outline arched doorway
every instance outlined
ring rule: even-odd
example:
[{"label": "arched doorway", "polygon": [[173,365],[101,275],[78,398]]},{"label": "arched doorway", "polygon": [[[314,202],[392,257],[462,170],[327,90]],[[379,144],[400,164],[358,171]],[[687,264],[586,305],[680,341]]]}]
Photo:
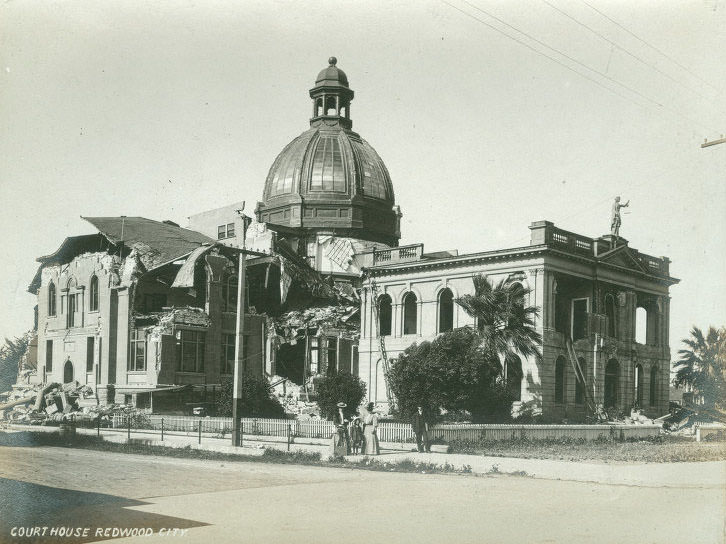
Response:
[{"label": "arched doorway", "polygon": [[69,358],[65,363],[64,367],[63,378],[63,383],[68,383],[73,382],[74,378],[74,373],[73,364]]},{"label": "arched doorway", "polygon": [[605,373],[604,396],[604,404],[605,408],[616,407],[618,401],[619,379],[620,368],[617,360],[612,359],[607,362]]}]

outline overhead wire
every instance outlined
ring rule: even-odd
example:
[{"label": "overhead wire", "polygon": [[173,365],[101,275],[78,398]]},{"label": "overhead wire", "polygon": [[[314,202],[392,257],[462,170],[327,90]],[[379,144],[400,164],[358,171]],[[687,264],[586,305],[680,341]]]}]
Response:
[{"label": "overhead wire", "polygon": [[682,87],[708,101],[713,101],[712,97],[708,97],[689,85],[686,84],[638,56],[619,44],[615,42],[596,30],[587,25],[547,0],[540,0],[544,3],[565,17],[571,20],[608,43],[613,47],[618,49],[634,59]]},{"label": "overhead wire", "polygon": [[[699,125],[702,129],[709,130],[714,130],[705,125],[682,114],[678,111],[663,104],[649,97],[637,90],[595,69],[538,39],[508,23],[500,18],[473,4],[467,0],[462,0],[465,4],[478,11],[497,21],[501,24],[525,36],[536,43],[566,58],[572,62],[625,89],[649,102],[670,112],[694,125]],[[539,50],[513,37],[494,26],[486,22],[472,14],[457,7],[446,0],[440,0],[445,4],[511,39],[548,58],[553,59]],[[586,77],[586,79],[593,80],[571,67],[567,67],[582,77]],[[637,102],[632,102],[642,107],[642,104],[637,104]],[[604,87],[606,88],[612,91],[609,87]]]},{"label": "overhead wire", "polygon": [[700,81],[714,90],[720,95],[722,91],[699,76],[693,72],[687,67],[675,60],[660,49],[641,38],[627,28],[592,5],[585,0],[580,0],[588,7],[639,41],[657,52],[680,68],[687,72]]}]

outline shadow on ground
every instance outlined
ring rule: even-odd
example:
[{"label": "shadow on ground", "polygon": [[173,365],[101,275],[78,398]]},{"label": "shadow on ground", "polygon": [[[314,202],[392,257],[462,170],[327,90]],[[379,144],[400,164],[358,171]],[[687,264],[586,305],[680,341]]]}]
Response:
[{"label": "shadow on ground", "polygon": [[[0,478],[0,542],[52,542],[81,543],[119,538],[123,535],[112,536],[111,530],[104,536],[103,531],[108,528],[131,529],[135,528],[152,529],[155,534],[161,529],[169,529],[173,528],[186,529],[207,525],[201,522],[134,510],[128,508],[148,504],[143,501],[111,495],[56,488],[27,482]],[[45,536],[19,537],[11,536],[12,527],[21,528],[27,533],[29,529],[46,527]],[[88,528],[88,536],[51,536],[51,531],[54,527],[58,529],[64,528],[65,532]],[[97,529],[102,529],[101,533],[97,535]]]}]

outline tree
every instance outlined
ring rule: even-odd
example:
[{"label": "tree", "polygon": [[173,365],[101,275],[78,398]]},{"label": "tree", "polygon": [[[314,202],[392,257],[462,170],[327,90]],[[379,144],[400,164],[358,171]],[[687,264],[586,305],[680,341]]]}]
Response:
[{"label": "tree", "polygon": [[540,358],[542,338],[535,328],[535,319],[539,312],[537,306],[525,306],[525,300],[531,291],[517,282],[507,283],[505,279],[495,285],[485,275],[479,274],[472,277],[476,294],[459,297],[456,301],[468,314],[476,319],[478,332],[484,348],[503,365],[511,359],[512,355],[519,354],[525,358],[534,357]]},{"label": "tree", "polygon": [[342,401],[348,406],[344,409],[344,415],[349,418],[356,410],[365,397],[366,391],[366,385],[358,376],[354,376],[348,372],[342,371],[331,375],[327,375],[319,379],[316,383],[316,389],[318,396],[317,400],[320,410],[322,416],[330,420],[334,419],[338,409],[337,404]]},{"label": "tree", "polygon": [[[277,399],[272,396],[270,384],[266,378],[248,375],[242,377],[241,392],[241,417],[256,417],[279,418],[284,417],[284,409]],[[232,416],[233,390],[233,379],[226,379],[222,383],[216,402],[218,416],[228,417]]]},{"label": "tree", "polygon": [[717,405],[723,406],[726,396],[726,326],[719,329],[710,326],[705,336],[699,328],[694,326],[690,332],[691,336],[681,341],[688,347],[678,351],[680,359],[673,364],[676,374],[673,382],[677,387],[688,386],[692,387],[694,391],[703,396],[706,407]]},{"label": "tree", "polygon": [[26,351],[32,335],[32,331],[22,336],[11,339],[6,338],[5,343],[0,349],[0,391],[6,391],[10,389],[12,384],[16,383],[19,371],[20,362]]},{"label": "tree", "polygon": [[419,405],[430,415],[437,415],[440,408],[450,411],[468,410],[475,421],[486,419],[500,419],[504,412],[508,414],[511,398],[501,379],[500,365],[482,345],[478,333],[470,328],[460,328],[440,335],[433,341],[410,345],[392,364],[388,375],[390,386],[397,399],[397,409],[400,416],[408,419]]}]

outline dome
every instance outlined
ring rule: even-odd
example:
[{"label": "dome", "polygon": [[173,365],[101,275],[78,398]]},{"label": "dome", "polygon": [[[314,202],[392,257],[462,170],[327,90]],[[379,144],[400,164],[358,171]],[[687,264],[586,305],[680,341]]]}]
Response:
[{"label": "dome", "polygon": [[259,221],[287,227],[300,228],[309,233],[329,234],[377,242],[392,246],[398,245],[400,212],[395,204],[393,188],[389,174],[378,153],[357,133],[351,130],[349,108],[353,95],[344,72],[335,66],[336,59],[331,57],[329,66],[319,73],[315,87],[309,92],[313,102],[313,116],[310,121],[310,128],[291,141],[279,154],[270,168],[264,187],[263,201],[259,203],[256,211]]},{"label": "dome", "polygon": [[336,66],[338,60],[334,57],[329,58],[329,66],[320,71],[316,80],[316,86],[324,85],[331,86],[339,86],[348,87],[348,80],[346,74]]}]

